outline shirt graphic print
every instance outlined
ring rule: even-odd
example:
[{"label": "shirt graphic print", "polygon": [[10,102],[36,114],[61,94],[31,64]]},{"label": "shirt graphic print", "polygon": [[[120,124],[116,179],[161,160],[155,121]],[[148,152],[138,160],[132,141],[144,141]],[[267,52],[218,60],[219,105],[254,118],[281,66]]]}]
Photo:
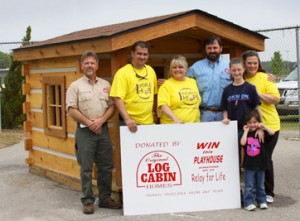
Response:
[{"label": "shirt graphic print", "polygon": [[247,147],[246,149],[247,155],[252,157],[256,156],[260,154],[260,144],[257,138],[252,137],[248,137],[247,140]]}]

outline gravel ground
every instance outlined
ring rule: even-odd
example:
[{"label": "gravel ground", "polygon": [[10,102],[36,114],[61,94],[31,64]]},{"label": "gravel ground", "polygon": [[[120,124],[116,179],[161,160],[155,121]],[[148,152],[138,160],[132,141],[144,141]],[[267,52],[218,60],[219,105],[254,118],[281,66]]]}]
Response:
[{"label": "gravel ground", "polygon": [[[166,221],[171,220],[186,221],[205,220],[209,219],[211,221],[218,220],[227,221],[240,220],[247,221],[254,220],[283,221],[281,220],[290,221],[299,220],[300,212],[300,205],[299,201],[300,197],[300,141],[291,140],[287,140],[281,137],[275,150],[274,157],[276,180],[276,194],[275,202],[269,206],[268,210],[257,210],[253,212],[249,212],[242,209],[211,211],[202,212],[184,213],[154,215],[134,216],[123,216],[123,210],[113,210],[96,208],[94,215],[83,215],[80,201],[81,193],[58,184],[46,178],[35,175],[28,172],[28,165],[25,164],[25,159],[28,153],[23,149],[23,142],[0,150],[0,220],[11,221],[35,221],[86,220],[106,220],[104,221],[140,220],[151,221],[162,220]],[[162,202],[162,205],[168,202]]]}]

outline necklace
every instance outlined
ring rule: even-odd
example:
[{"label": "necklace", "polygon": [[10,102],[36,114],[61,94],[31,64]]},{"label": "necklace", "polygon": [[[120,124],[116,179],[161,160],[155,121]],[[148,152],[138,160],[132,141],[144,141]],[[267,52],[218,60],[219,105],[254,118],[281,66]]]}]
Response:
[{"label": "necklace", "polygon": [[137,78],[142,79],[147,79],[148,73],[146,66],[144,64],[144,67],[146,71],[146,75],[144,76],[139,75],[136,71],[133,65],[131,64],[132,67]]}]

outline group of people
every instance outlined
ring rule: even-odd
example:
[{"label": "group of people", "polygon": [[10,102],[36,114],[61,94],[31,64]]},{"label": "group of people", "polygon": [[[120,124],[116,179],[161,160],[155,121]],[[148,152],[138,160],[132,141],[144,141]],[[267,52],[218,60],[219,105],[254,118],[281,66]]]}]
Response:
[{"label": "group of people", "polygon": [[220,58],[222,51],[222,40],[217,36],[212,36],[204,41],[205,58],[188,67],[188,62],[184,56],[175,56],[170,62],[170,77],[166,80],[160,79],[158,83],[154,69],[146,64],[149,57],[149,43],[142,41],[136,42],[131,49],[131,61],[116,72],[112,84],[96,76],[99,61],[97,55],[91,51],[85,52],[81,58],[81,68],[85,75],[71,84],[68,89],[66,100],[68,113],[77,123],[76,136],[76,152],[77,160],[81,168],[80,178],[81,177],[83,211],[86,215],[94,213],[94,206],[95,198],[92,191],[92,182],[91,175],[93,162],[97,167],[97,184],[99,192],[99,207],[119,209],[123,206],[111,198],[111,187],[113,163],[112,156],[112,146],[106,121],[114,114],[115,106],[119,112],[119,125],[127,126],[130,131],[134,133],[138,131],[138,125],[186,123],[221,121],[228,125],[232,120],[238,120],[238,134],[241,152],[240,157],[240,162],[245,172],[245,187],[243,197],[244,208],[248,210],[255,210],[255,200],[261,209],[267,209],[267,203],[274,202],[274,172],[272,158],[272,154],[278,139],[280,127],[279,117],[274,106],[279,100],[279,94],[277,88],[262,68],[258,54],[254,51],[246,51],[241,58],[234,58],[229,62]]}]

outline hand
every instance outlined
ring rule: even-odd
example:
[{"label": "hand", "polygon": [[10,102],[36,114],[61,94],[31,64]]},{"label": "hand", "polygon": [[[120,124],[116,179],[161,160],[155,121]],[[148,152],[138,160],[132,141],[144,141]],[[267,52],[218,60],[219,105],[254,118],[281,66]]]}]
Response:
[{"label": "hand", "polygon": [[229,124],[230,123],[230,119],[226,118],[225,118],[221,121],[225,124]]},{"label": "hand", "polygon": [[89,129],[98,135],[100,135],[102,131],[102,127],[104,122],[100,119],[102,118],[98,119],[92,119],[92,120],[88,127],[89,127]]},{"label": "hand", "polygon": [[268,81],[275,83],[276,81],[276,76],[275,75],[271,73],[267,73],[268,77]]},{"label": "hand", "polygon": [[261,122],[259,123],[258,123],[257,127],[261,129],[263,129],[263,123]]},{"label": "hand", "polygon": [[184,123],[180,120],[179,119],[175,119],[173,122],[175,123],[173,124],[182,124]]},{"label": "hand", "polygon": [[166,79],[162,78],[161,79],[157,79],[157,82],[159,88],[163,83],[164,83]]},{"label": "hand", "polygon": [[249,130],[249,126],[248,125],[244,125],[243,128],[244,131],[248,132]]},{"label": "hand", "polygon": [[95,132],[98,136],[99,135],[102,133],[102,128],[101,126],[99,130]]},{"label": "hand", "polygon": [[125,120],[125,122],[129,130],[133,133],[135,133],[137,130],[137,124],[134,120],[130,119],[126,119],[128,120]]},{"label": "hand", "polygon": [[258,138],[261,143],[264,143],[264,133],[263,129],[258,129],[255,134],[255,137],[259,137]]}]

